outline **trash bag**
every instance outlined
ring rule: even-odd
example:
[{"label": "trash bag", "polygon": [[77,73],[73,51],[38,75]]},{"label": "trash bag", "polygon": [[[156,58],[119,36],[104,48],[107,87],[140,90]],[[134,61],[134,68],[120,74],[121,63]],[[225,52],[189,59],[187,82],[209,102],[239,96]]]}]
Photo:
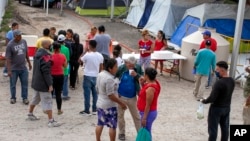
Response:
[{"label": "trash bag", "polygon": [[146,128],[140,128],[140,130],[138,132],[136,139],[136,141],[151,141],[151,136],[149,132]]},{"label": "trash bag", "polygon": [[242,117],[243,115],[243,124],[246,125],[250,125],[250,106],[245,106],[244,104],[243,111],[242,115],[243,113]]},{"label": "trash bag", "polygon": [[196,118],[200,120],[204,118],[204,106],[202,102],[200,102],[197,110],[197,117]]}]

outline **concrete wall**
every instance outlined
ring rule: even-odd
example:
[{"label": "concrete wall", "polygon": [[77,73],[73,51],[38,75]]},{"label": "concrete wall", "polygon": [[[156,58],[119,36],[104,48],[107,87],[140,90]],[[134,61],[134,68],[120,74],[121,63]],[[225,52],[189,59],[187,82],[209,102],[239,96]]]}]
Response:
[{"label": "concrete wall", "polygon": [[1,30],[2,17],[4,16],[5,10],[6,5],[7,7],[8,1],[9,0],[0,0],[0,28]]}]

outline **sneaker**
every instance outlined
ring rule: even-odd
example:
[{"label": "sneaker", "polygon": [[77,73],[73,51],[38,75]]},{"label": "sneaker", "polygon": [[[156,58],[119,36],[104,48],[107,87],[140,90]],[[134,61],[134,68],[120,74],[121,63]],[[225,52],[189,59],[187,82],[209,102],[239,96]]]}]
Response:
[{"label": "sneaker", "polygon": [[161,71],[160,76],[163,76],[163,73]]},{"label": "sneaker", "polygon": [[41,120],[39,118],[32,114],[28,114],[28,119],[32,121],[39,120]]},{"label": "sneaker", "polygon": [[91,115],[90,112],[84,111],[79,112],[80,115],[86,115],[90,116]]},{"label": "sneaker", "polygon": [[56,114],[60,115],[64,113],[63,112],[62,110],[58,110],[58,113]]},{"label": "sneaker", "polygon": [[70,100],[70,97],[68,96],[64,97],[62,97],[62,100],[66,100],[64,101],[69,100]]},{"label": "sneaker", "polygon": [[61,126],[61,124],[54,120],[53,121],[49,121],[48,126],[49,127],[57,127]]},{"label": "sneaker", "polygon": [[10,99],[10,104],[15,104],[16,103],[16,99]]},{"label": "sneaker", "polygon": [[119,134],[118,138],[120,139],[118,140],[126,140],[125,135],[126,134]]},{"label": "sneaker", "polygon": [[28,99],[24,99],[23,102],[26,106],[27,105],[29,104],[29,100]]},{"label": "sneaker", "polygon": [[4,78],[5,77],[8,77],[8,73],[3,73]]},{"label": "sneaker", "polygon": [[92,111],[92,115],[97,115],[97,111]]}]

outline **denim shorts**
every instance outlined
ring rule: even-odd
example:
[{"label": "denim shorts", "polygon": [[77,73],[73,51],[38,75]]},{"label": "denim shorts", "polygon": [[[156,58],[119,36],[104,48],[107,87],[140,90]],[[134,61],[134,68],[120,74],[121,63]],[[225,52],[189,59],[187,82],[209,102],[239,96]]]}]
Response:
[{"label": "denim shorts", "polygon": [[115,128],[113,129],[117,128],[117,108],[115,107],[110,107],[112,108],[104,109],[98,108],[97,111],[98,117],[98,121],[97,125],[99,126],[103,126],[105,125],[110,128]]}]

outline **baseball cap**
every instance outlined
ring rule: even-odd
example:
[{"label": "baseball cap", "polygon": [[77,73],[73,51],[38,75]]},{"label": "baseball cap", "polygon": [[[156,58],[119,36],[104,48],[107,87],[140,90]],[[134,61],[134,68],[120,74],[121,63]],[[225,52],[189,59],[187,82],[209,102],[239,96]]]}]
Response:
[{"label": "baseball cap", "polygon": [[205,43],[205,45],[210,46],[211,46],[211,40],[206,40]]},{"label": "baseball cap", "polygon": [[57,39],[57,40],[61,42],[65,40],[65,36],[62,34],[60,34]]},{"label": "baseball cap", "polygon": [[211,32],[207,30],[206,30],[201,34],[211,36]]},{"label": "baseball cap", "polygon": [[13,36],[23,35],[21,34],[23,33],[19,30],[14,30],[13,32]]}]

